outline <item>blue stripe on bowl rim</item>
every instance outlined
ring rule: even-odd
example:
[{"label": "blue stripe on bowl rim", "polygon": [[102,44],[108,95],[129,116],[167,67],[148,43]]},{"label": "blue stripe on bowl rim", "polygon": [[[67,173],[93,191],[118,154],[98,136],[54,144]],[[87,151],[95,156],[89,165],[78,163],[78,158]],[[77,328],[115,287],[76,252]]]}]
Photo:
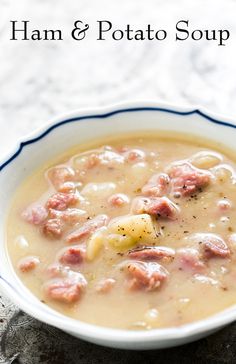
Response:
[{"label": "blue stripe on bowl rim", "polygon": [[129,108],[124,108],[115,110],[110,112],[99,114],[90,115],[74,117],[63,120],[56,123],[45,129],[45,131],[38,135],[38,136],[23,142],[21,142],[16,152],[12,154],[9,158],[0,165],[0,172],[16,158],[21,152],[25,146],[32,144],[40,140],[50,133],[53,130],[59,127],[68,123],[85,120],[92,119],[105,119],[117,114],[124,113],[134,112],[153,111],[164,112],[168,113],[173,114],[184,116],[195,115],[193,114],[199,115],[210,122],[220,125],[227,126],[227,127],[236,128],[236,125],[216,119],[206,114],[198,109],[187,111],[179,111],[167,108],[155,107],[133,107]]}]

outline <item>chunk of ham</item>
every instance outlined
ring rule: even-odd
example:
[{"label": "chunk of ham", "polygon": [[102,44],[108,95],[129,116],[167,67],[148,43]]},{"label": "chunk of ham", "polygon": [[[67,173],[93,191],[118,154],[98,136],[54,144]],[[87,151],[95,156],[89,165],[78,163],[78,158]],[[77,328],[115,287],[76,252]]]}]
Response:
[{"label": "chunk of ham", "polygon": [[146,247],[142,247],[130,250],[128,253],[129,258],[130,258],[138,260],[153,260],[151,261],[160,260],[171,261],[174,259],[175,253],[174,249],[162,246],[144,246]]},{"label": "chunk of ham", "polygon": [[128,286],[130,290],[143,289],[147,291],[153,291],[159,288],[162,283],[167,279],[168,275],[168,271],[162,266],[155,262],[147,262],[149,263],[137,261],[135,262],[131,262],[127,264],[127,269],[129,276]]},{"label": "chunk of ham", "polygon": [[53,219],[60,219],[64,222],[68,224],[74,224],[78,222],[83,219],[86,212],[83,210],[75,208],[69,208],[69,209],[62,211],[51,209],[49,209],[49,217]]},{"label": "chunk of ham", "polygon": [[48,219],[46,223],[43,226],[43,230],[42,230],[45,236],[46,235],[48,237],[58,239],[62,236],[63,232],[64,225],[61,219],[56,218],[54,219]]},{"label": "chunk of ham", "polygon": [[66,239],[67,243],[79,242],[80,241],[85,238],[86,238],[96,231],[99,228],[103,226],[107,225],[108,221],[109,220],[107,215],[101,214],[92,219],[87,221],[80,227],[68,235]]},{"label": "chunk of ham", "polygon": [[64,277],[64,278],[68,277],[68,276],[70,272],[70,267],[63,265],[62,265],[59,263],[54,263],[50,265],[49,265],[46,270],[45,272],[47,277],[52,278],[60,278]]},{"label": "chunk of ham", "polygon": [[58,192],[65,193],[75,193],[76,189],[77,188],[75,187],[79,185],[74,183],[75,182],[71,182],[67,181],[69,182],[65,182],[58,187]]},{"label": "chunk of ham", "polygon": [[106,150],[102,152],[93,153],[88,157],[87,162],[87,168],[89,169],[93,168],[97,166],[106,166],[109,168],[114,168],[118,165],[122,164],[124,161],[124,157],[121,155],[111,150]]},{"label": "chunk of ham", "polygon": [[75,265],[80,264],[85,260],[86,254],[86,249],[83,247],[75,246],[65,249],[61,255],[60,253],[59,261],[61,264],[70,265]]},{"label": "chunk of ham", "polygon": [[150,198],[144,197],[138,197],[133,200],[133,201],[131,209],[133,213],[138,214],[142,213],[146,213],[155,216],[171,219],[175,219],[179,213],[179,209],[176,204],[166,197],[154,197]]},{"label": "chunk of ham", "polygon": [[176,259],[179,270],[182,270],[186,272],[191,272],[195,273],[197,272],[201,272],[205,267],[204,263],[201,260],[200,254],[198,249],[190,248],[181,248],[183,249],[179,249],[176,253]]},{"label": "chunk of ham", "polygon": [[90,170],[97,168],[110,169],[119,168],[124,162],[124,156],[123,156],[115,151],[110,147],[106,146],[106,147],[88,152],[86,152],[74,157],[72,162],[75,168],[76,176],[81,182],[85,181],[85,177]]},{"label": "chunk of ham", "polygon": [[111,278],[105,278],[98,282],[98,284],[96,286],[96,291],[100,293],[109,293],[114,286],[116,282],[115,279]]},{"label": "chunk of ham", "polygon": [[151,198],[150,201],[147,211],[150,215],[153,215],[165,218],[174,219],[177,215],[179,213],[179,209],[176,204],[174,204],[171,200],[166,197],[161,197],[159,198]]},{"label": "chunk of ham", "polygon": [[74,171],[71,167],[65,166],[60,166],[52,168],[48,171],[48,177],[51,182],[56,189],[59,190],[64,183],[73,181],[75,177],[75,173]]},{"label": "chunk of ham", "polygon": [[144,161],[146,157],[145,152],[139,149],[131,149],[124,152],[124,154],[125,161],[126,161],[130,163],[142,162]]},{"label": "chunk of ham", "polygon": [[27,256],[19,261],[18,265],[18,269],[22,272],[24,273],[29,272],[33,270],[37,267],[40,262],[39,258],[34,256]]},{"label": "chunk of ham", "polygon": [[87,281],[81,273],[74,273],[74,274],[65,278],[59,278],[53,279],[48,282],[44,285],[44,291],[47,297],[50,299],[62,302],[69,304],[75,302],[79,300],[84,290],[87,285]]},{"label": "chunk of ham", "polygon": [[39,204],[33,204],[25,209],[22,213],[21,215],[24,220],[31,224],[35,225],[39,225],[43,223],[46,219],[48,215],[48,213],[45,207]]},{"label": "chunk of ham", "polygon": [[230,209],[231,211],[232,206],[231,202],[227,199],[222,199],[218,201],[217,204],[218,211],[221,213],[227,213]]},{"label": "chunk of ham", "polygon": [[196,249],[201,253],[201,257],[205,260],[207,260],[211,258],[226,258],[230,257],[231,252],[227,244],[226,243],[219,235],[211,233],[195,233],[186,238],[191,244]]},{"label": "chunk of ham", "polygon": [[129,199],[127,195],[120,193],[116,193],[118,194],[114,194],[109,197],[108,202],[111,206],[117,207],[121,207],[129,203]]},{"label": "chunk of ham", "polygon": [[183,196],[187,196],[199,191],[203,188],[210,184],[211,180],[214,176],[208,171],[199,169],[195,167],[189,162],[184,161],[172,165],[169,169],[168,173],[171,180],[172,192],[177,195]]},{"label": "chunk of ham", "polygon": [[169,190],[170,180],[169,176],[167,174],[163,173],[159,174],[157,174],[153,175],[143,187],[142,190],[142,194],[146,196],[150,196],[161,197],[167,194]]},{"label": "chunk of ham", "polygon": [[230,257],[230,249],[222,238],[214,234],[199,234],[199,240],[200,238],[199,245],[200,245],[203,256],[208,259],[216,257],[222,258],[226,258]]},{"label": "chunk of ham", "polygon": [[76,194],[72,193],[68,194],[64,193],[56,193],[49,198],[46,204],[47,209],[64,210],[71,206],[74,206],[78,201],[78,197]]}]

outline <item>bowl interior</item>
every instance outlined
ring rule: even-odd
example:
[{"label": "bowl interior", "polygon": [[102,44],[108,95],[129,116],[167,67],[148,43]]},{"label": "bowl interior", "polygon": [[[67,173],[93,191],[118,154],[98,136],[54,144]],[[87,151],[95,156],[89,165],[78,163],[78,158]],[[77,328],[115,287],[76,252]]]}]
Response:
[{"label": "bowl interior", "polygon": [[99,336],[101,342],[128,341],[140,340],[161,341],[172,338],[183,337],[190,333],[194,334],[203,330],[207,331],[232,320],[236,315],[236,308],[227,309],[223,318],[223,313],[216,315],[220,319],[211,319],[203,320],[202,326],[198,323],[185,325],[186,329],[163,329],[145,333],[136,332],[132,333],[124,330],[116,330],[96,327],[67,318],[39,302],[18,279],[10,263],[4,242],[5,238],[4,226],[11,197],[19,184],[29,175],[41,165],[72,147],[76,145],[107,136],[112,136],[119,134],[154,130],[156,131],[175,132],[194,135],[199,142],[203,137],[213,141],[220,145],[224,144],[231,149],[235,149],[236,128],[232,125],[228,125],[208,117],[204,117],[198,112],[186,112],[143,107],[109,112],[105,114],[89,114],[79,115],[73,114],[66,120],[60,119],[47,130],[38,134],[21,145],[11,160],[2,165],[0,176],[0,198],[1,208],[0,215],[1,219],[0,230],[1,239],[0,248],[1,261],[0,274],[7,282],[4,286],[7,294],[27,312],[40,319],[73,333],[78,333],[83,337],[90,340]]}]

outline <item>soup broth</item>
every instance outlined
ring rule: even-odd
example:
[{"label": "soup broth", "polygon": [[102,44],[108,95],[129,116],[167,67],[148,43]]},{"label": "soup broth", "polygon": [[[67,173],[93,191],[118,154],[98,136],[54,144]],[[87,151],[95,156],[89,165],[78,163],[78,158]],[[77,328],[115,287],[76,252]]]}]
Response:
[{"label": "soup broth", "polygon": [[236,212],[236,164],[229,154],[222,153],[216,145],[204,142],[200,143],[188,137],[166,136],[153,133],[142,136],[119,136],[75,148],[39,169],[20,186],[13,198],[7,224],[7,246],[10,259],[17,274],[30,291],[45,304],[69,317],[101,326],[126,329],[149,329],[163,327],[177,326],[204,318],[236,303],[236,234],[235,230]]}]

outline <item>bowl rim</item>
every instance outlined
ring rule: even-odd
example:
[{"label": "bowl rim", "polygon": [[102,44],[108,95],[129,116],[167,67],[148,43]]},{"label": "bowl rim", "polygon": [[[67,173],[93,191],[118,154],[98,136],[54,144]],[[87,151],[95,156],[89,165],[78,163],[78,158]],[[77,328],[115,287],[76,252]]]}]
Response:
[{"label": "bowl rim", "polygon": [[[3,277],[0,271],[0,286],[9,298],[25,312],[39,320],[53,326],[95,342],[97,340],[107,343],[116,343],[127,342],[125,343],[163,342],[171,340],[180,340],[184,338],[194,336],[206,331],[210,331],[228,324],[236,319],[236,304],[204,319],[190,323],[175,327],[162,328],[152,329],[148,331],[143,330],[137,331],[133,330],[115,329],[91,324],[65,316],[50,308],[45,310],[42,302],[42,307],[32,303],[23,298],[16,288]],[[198,115],[207,121],[212,123],[236,129],[236,126],[230,118],[214,113],[202,108],[179,107],[164,103],[137,101],[117,104],[93,109],[89,108],[76,110],[58,116],[45,125],[35,130],[22,140],[19,143],[0,164],[0,174],[22,151],[25,146],[32,144],[42,139],[56,128],[69,123],[91,119],[101,119],[108,118],[116,114],[132,112],[145,112],[149,111],[160,112],[184,116]]]},{"label": "bowl rim", "polygon": [[233,124],[232,119],[223,115],[212,112],[205,108],[196,107],[176,106],[166,103],[158,103],[155,101],[137,101],[135,102],[127,102],[110,105],[105,107],[89,108],[76,109],[67,113],[63,113],[50,120],[47,124],[36,129],[21,139],[19,138],[18,145],[13,147],[13,150],[9,152],[7,156],[0,162],[0,172],[19,155],[25,146],[32,144],[42,139],[52,131],[61,126],[69,123],[93,119],[105,119],[117,114],[133,112],[152,111],[169,113],[170,114],[185,116],[198,115],[207,121],[216,124],[233,128],[236,129],[236,124]]}]

